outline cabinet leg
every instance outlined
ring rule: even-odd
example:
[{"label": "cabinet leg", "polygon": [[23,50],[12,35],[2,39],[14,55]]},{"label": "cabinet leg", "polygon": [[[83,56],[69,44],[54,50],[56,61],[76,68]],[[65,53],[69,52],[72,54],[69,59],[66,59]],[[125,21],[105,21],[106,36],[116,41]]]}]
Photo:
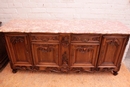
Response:
[{"label": "cabinet leg", "polygon": [[17,73],[17,69],[13,69],[12,71],[13,73]]},{"label": "cabinet leg", "polygon": [[117,71],[113,71],[113,75],[115,76],[119,74],[118,73]]}]

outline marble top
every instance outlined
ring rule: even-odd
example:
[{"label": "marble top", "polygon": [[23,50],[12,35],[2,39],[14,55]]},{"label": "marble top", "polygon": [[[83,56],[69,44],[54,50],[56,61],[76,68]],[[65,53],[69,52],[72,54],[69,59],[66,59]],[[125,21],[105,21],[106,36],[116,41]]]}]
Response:
[{"label": "marble top", "polygon": [[106,34],[130,34],[130,29],[121,23],[122,22],[107,20],[77,20],[79,19],[71,20],[45,20],[41,19],[43,20],[38,19],[40,20],[34,19],[36,20],[32,19],[16,19],[12,20],[6,24],[1,27],[0,30],[3,32],[17,32],[34,33],[89,33]]}]

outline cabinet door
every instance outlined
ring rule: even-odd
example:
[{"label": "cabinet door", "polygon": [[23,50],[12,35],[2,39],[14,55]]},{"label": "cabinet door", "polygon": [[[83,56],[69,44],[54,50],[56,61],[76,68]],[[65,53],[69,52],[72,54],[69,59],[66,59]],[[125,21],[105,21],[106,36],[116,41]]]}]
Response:
[{"label": "cabinet door", "polygon": [[121,61],[124,51],[128,38],[127,36],[121,36],[117,35],[115,36],[111,35],[111,36],[109,35],[105,35],[107,36],[103,36],[102,41],[102,42],[99,58],[98,63],[98,67],[103,67],[101,68],[105,67],[103,68],[108,67],[119,68],[120,66]]},{"label": "cabinet door", "polygon": [[73,43],[75,44],[71,44],[71,56],[70,60],[71,64],[71,67],[96,67],[97,57],[98,57],[99,43],[84,44],[80,43],[79,44]]},{"label": "cabinet door", "polygon": [[31,66],[32,64],[31,54],[30,51],[31,53],[29,45],[28,38],[27,34],[16,34],[18,35],[14,34],[6,34],[5,36],[6,38],[7,46],[10,57],[11,60],[14,66]]},{"label": "cabinet door", "polygon": [[33,57],[34,63],[36,66],[47,67],[56,67],[60,66],[58,65],[59,53],[59,45],[60,44],[56,43],[51,44],[53,43],[48,43],[36,42],[32,42],[32,47]]}]

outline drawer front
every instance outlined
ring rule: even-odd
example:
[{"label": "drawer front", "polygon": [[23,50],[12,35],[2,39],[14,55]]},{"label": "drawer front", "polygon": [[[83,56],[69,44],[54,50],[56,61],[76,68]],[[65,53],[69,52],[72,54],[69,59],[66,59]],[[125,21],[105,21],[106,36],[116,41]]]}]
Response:
[{"label": "drawer front", "polygon": [[59,35],[57,34],[31,34],[30,37],[31,41],[35,41],[48,42],[59,42]]},{"label": "drawer front", "polygon": [[86,35],[82,34],[84,35],[80,34],[73,34],[71,37],[71,42],[83,42],[81,43],[85,42],[83,43],[90,42],[100,42],[101,39],[101,35]]}]

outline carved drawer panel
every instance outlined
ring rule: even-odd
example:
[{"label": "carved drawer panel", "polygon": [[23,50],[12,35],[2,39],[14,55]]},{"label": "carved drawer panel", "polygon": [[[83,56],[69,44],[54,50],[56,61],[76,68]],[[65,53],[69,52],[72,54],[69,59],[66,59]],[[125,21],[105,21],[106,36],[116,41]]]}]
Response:
[{"label": "carved drawer panel", "polygon": [[83,43],[90,42],[100,42],[101,38],[101,35],[89,35],[85,34],[87,35],[83,34],[73,34],[71,37],[71,42],[85,42]]},{"label": "carved drawer panel", "polygon": [[59,42],[59,35],[57,34],[31,34],[30,37],[31,41],[36,41],[49,42]]}]

